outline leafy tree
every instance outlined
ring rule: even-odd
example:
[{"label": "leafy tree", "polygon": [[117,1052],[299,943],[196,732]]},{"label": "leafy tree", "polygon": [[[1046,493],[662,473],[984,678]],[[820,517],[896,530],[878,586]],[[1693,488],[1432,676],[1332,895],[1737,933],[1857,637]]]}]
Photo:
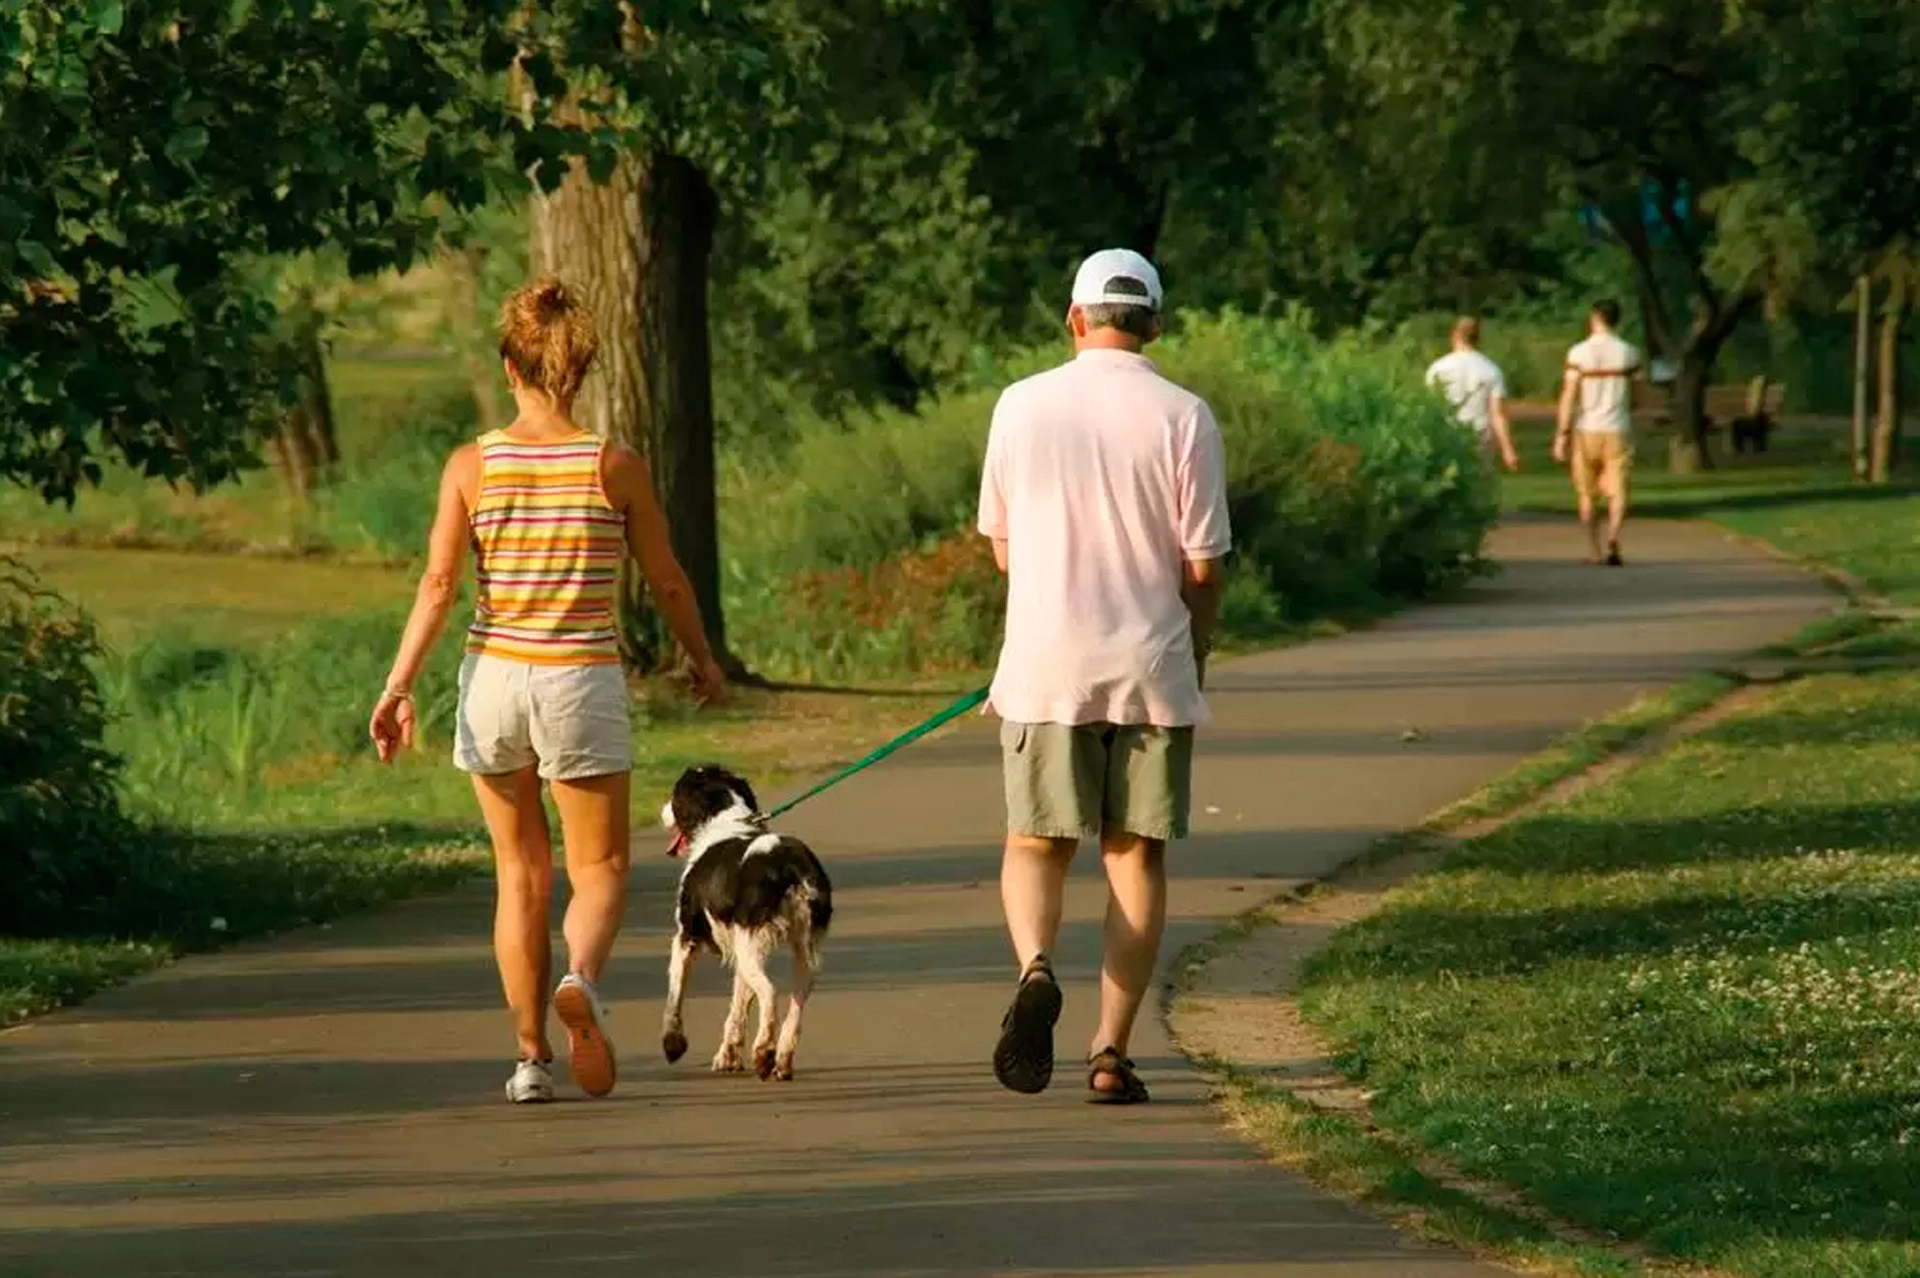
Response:
[{"label": "leafy tree", "polygon": [[[810,405],[833,414],[872,398],[907,406],[929,390],[970,374],[982,349],[1059,332],[1064,290],[1077,259],[1098,246],[1124,243],[1161,259],[1183,305],[1211,304],[1240,291],[1220,246],[1244,244],[1260,217],[1257,192],[1276,159],[1268,63],[1284,47],[1273,31],[1298,24],[1295,6],[1227,0],[1165,0],[1120,6],[1080,0],[1037,6],[931,0],[836,0],[807,7],[819,38],[818,75],[790,147],[774,155],[761,198],[726,230],[719,246],[728,351],[754,364],[754,386],[795,373],[819,390]],[[735,401],[731,410],[776,427],[775,413]]]},{"label": "leafy tree", "polygon": [[[539,167],[533,207],[532,262],[583,289],[600,325],[603,360],[579,407],[585,423],[646,456],[717,656],[738,675],[743,673],[727,651],[721,602],[708,303],[710,264],[723,196],[748,194],[795,106],[794,86],[805,81],[809,30],[791,0],[737,6],[604,4],[581,1],[529,8],[489,51],[496,65],[517,67],[519,101],[528,113],[566,131],[572,158]],[[628,572],[622,612],[623,655],[636,667],[655,670],[671,657],[670,637],[646,600],[638,572]]]},{"label": "leafy tree", "polygon": [[1770,55],[1764,83],[1765,114],[1742,140],[1754,174],[1731,205],[1746,215],[1727,237],[1720,261],[1766,273],[1776,294],[1807,290],[1835,295],[1837,281],[1855,279],[1859,288],[1886,285],[1878,338],[1879,408],[1868,470],[1874,481],[1885,482],[1895,461],[1901,417],[1900,345],[1903,326],[1920,287],[1920,11],[1897,0],[1861,0],[1853,5],[1790,9],[1765,28]]},{"label": "leafy tree", "polygon": [[1710,0],[1684,5],[1648,5],[1638,0],[1499,0],[1432,4],[1398,0],[1327,0],[1320,12],[1348,70],[1373,86],[1374,110],[1363,128],[1425,108],[1430,126],[1443,138],[1459,139],[1423,199],[1467,191],[1496,171],[1508,176],[1487,191],[1512,191],[1515,179],[1569,206],[1588,206],[1631,264],[1651,353],[1679,361],[1674,413],[1685,431],[1676,461],[1706,463],[1704,401],[1715,360],[1740,324],[1759,310],[1765,293],[1756,287],[1731,290],[1707,268],[1715,239],[1714,193],[1752,175],[1740,142],[1765,109],[1770,19],[1791,7],[1782,0]]},{"label": "leafy tree", "polygon": [[475,70],[483,37],[515,7],[506,0],[337,0],[325,6],[281,0],[19,0],[0,9],[0,226],[0,473],[60,500],[96,478],[103,449],[150,475],[207,486],[253,461],[256,441],[280,429],[283,395],[298,384],[273,357],[274,305],[235,276],[241,263],[334,244],[357,273],[409,262],[437,233],[445,206],[481,203],[490,173],[531,163],[548,150],[546,131],[523,126],[500,97],[480,91]]}]

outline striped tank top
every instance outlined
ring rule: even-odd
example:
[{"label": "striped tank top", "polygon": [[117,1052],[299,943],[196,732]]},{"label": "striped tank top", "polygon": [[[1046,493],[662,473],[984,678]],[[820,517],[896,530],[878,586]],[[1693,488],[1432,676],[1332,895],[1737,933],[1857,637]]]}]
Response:
[{"label": "striped tank top", "polygon": [[607,498],[602,481],[602,440],[584,432],[572,439],[539,444],[520,442],[497,430],[481,437],[482,478],[470,521],[477,568],[476,606],[466,652],[540,664],[605,664],[619,661],[615,615],[618,576],[626,548],[624,519]]}]

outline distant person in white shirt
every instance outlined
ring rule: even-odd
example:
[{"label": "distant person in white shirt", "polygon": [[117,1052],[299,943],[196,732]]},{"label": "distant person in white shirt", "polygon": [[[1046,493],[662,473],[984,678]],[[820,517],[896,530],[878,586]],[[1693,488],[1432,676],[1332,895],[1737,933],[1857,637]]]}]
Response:
[{"label": "distant person in white shirt", "polygon": [[[1602,300],[1595,305],[1589,317],[1590,336],[1569,350],[1559,405],[1553,456],[1556,461],[1569,463],[1580,519],[1589,536],[1592,552],[1588,562],[1621,566],[1620,539],[1628,508],[1628,490],[1633,458],[1633,380],[1641,368],[1640,352],[1615,334],[1621,309],[1616,301]],[[1608,506],[1604,544],[1594,502],[1596,490],[1606,495]]]},{"label": "distant person in white shirt", "polygon": [[1505,403],[1507,394],[1503,373],[1491,359],[1479,351],[1480,327],[1477,318],[1461,317],[1452,328],[1450,353],[1434,361],[1428,368],[1425,379],[1427,386],[1441,389],[1460,422],[1473,430],[1487,456],[1496,451],[1508,471],[1518,471],[1520,461],[1513,445]]}]

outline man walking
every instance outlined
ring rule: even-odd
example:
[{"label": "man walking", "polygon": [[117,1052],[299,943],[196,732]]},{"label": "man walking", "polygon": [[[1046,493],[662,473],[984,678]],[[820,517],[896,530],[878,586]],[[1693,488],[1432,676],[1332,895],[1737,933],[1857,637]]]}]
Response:
[{"label": "man walking", "polygon": [[1108,883],[1099,1025],[1088,1059],[1090,1100],[1139,1104],[1149,1096],[1126,1053],[1137,1015],[1152,982],[1166,915],[1165,844],[1187,834],[1194,725],[1206,720],[1201,677],[1220,601],[1223,559],[1230,547],[1222,440],[1207,403],[1161,376],[1140,349],[1161,333],[1162,286],[1154,266],[1134,251],[1111,249],[1090,256],[1077,272],[1066,317],[1077,355],[1067,364],[1010,386],[995,405],[985,461],[978,524],[1009,580],[1004,645],[988,703],[1001,718],[1008,829],[1002,869],[1002,902],[1021,977],[994,1053],[995,1076],[1011,1091],[1044,1091],[1054,1068],[1053,1030],[1063,1002],[1048,956],[1060,927],[1066,874],[1082,838],[1098,838]]},{"label": "man walking", "polygon": [[1479,350],[1480,328],[1477,318],[1461,317],[1454,324],[1450,339],[1451,351],[1433,362],[1426,371],[1426,385],[1442,390],[1460,422],[1474,431],[1487,457],[1496,452],[1507,471],[1518,471],[1520,462],[1513,444],[1506,406],[1506,386],[1501,368]]},{"label": "man walking", "polygon": [[[1603,299],[1594,306],[1589,318],[1589,336],[1569,350],[1558,410],[1553,456],[1556,462],[1569,462],[1580,518],[1592,546],[1588,563],[1621,566],[1620,539],[1628,508],[1628,490],[1633,458],[1633,379],[1640,369],[1640,352],[1615,334],[1621,310],[1617,302]],[[1607,499],[1606,537],[1603,544],[1595,500],[1596,492]]]}]

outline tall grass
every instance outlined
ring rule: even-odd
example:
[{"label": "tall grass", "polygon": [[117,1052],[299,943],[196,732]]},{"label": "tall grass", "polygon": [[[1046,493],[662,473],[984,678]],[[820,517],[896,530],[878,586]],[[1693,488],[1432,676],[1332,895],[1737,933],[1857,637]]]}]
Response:
[{"label": "tall grass", "polygon": [[[1331,614],[1365,612],[1391,601],[1441,590],[1480,569],[1480,544],[1495,515],[1495,490],[1471,439],[1421,385],[1413,355],[1374,331],[1321,342],[1304,314],[1267,320],[1230,314],[1182,316],[1176,333],[1151,352],[1165,373],[1207,397],[1221,426],[1229,465],[1228,489],[1237,547],[1223,619],[1231,634],[1261,636]],[[787,677],[833,678],[990,659],[999,635],[1001,594],[981,551],[968,555],[993,390],[974,390],[943,397],[916,414],[878,413],[851,425],[811,422],[789,453],[731,467],[721,491],[730,624],[742,653],[764,670]],[[1058,362],[1064,351],[1017,352],[994,369],[995,382]]]},{"label": "tall grass", "polygon": [[[263,790],[330,774],[371,754],[365,730],[371,695],[381,688],[405,614],[397,609],[377,609],[358,615],[318,620],[262,645],[228,647],[165,631],[102,662],[101,680],[115,713],[107,740],[125,760],[125,786],[131,811],[144,819],[176,827],[227,826],[275,811],[260,802]],[[460,646],[450,641],[440,644],[416,687],[419,728],[429,741],[450,739]]]}]

